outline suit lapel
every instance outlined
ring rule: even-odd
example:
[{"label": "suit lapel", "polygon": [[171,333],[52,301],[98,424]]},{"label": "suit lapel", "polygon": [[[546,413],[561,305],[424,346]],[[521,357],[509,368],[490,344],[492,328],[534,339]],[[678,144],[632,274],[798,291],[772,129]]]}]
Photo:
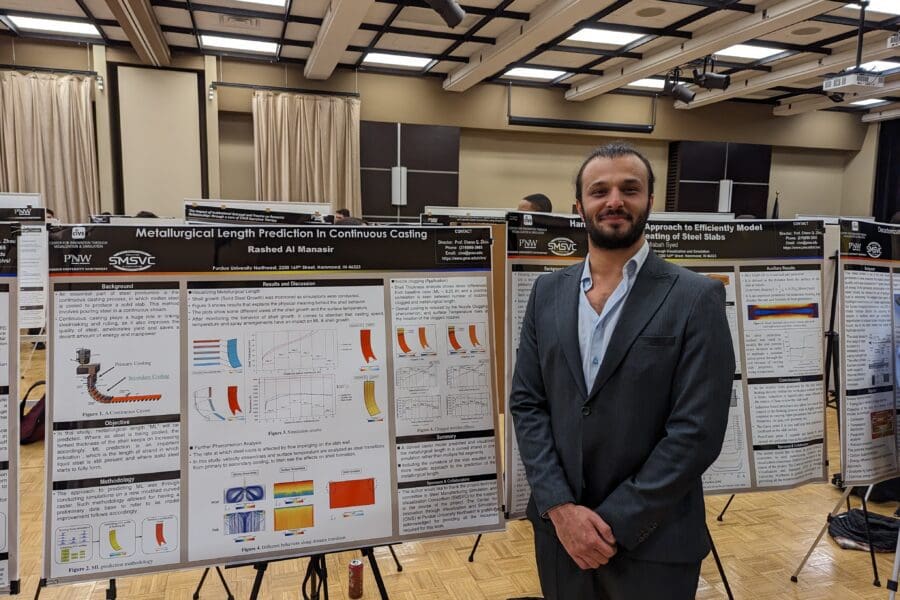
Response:
[{"label": "suit lapel", "polygon": [[564,284],[557,289],[556,307],[557,329],[564,356],[580,392],[582,398],[587,398],[587,391],[584,379],[579,341],[578,320],[579,314],[580,274],[584,264],[583,262],[564,270]]},{"label": "suit lapel", "polygon": [[599,392],[615,371],[638,336],[663,302],[677,278],[676,274],[664,271],[665,263],[651,251],[639,273],[624,305],[621,310],[621,316],[611,336],[610,341],[591,391],[587,399],[591,399]]}]

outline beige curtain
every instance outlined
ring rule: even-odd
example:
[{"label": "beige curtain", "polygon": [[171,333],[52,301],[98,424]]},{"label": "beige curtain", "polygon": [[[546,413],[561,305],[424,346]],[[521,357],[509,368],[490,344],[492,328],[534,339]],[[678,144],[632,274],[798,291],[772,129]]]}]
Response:
[{"label": "beige curtain", "polygon": [[45,205],[55,212],[56,217],[65,222],[87,222],[91,213],[99,212],[98,183],[95,136],[91,96],[93,78],[78,76],[43,74],[28,74],[0,70],[0,192],[42,193]]},{"label": "beige curtain", "polygon": [[349,98],[256,91],[253,96],[254,144],[255,152],[256,194],[258,200],[330,203],[333,209],[348,208],[355,217],[361,216],[360,168],[359,157],[360,103],[357,98]]}]

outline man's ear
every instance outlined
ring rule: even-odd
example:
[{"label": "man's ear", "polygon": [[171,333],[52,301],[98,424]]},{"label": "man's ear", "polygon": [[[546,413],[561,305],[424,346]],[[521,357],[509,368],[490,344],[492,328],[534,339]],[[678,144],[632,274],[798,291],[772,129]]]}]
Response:
[{"label": "man's ear", "polygon": [[575,202],[576,209],[578,213],[584,221],[584,215],[582,203],[580,200],[576,199],[576,204]]}]

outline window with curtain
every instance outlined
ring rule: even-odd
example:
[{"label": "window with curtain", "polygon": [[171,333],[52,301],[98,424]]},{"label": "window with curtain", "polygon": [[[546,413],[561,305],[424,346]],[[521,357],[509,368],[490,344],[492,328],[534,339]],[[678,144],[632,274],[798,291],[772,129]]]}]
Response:
[{"label": "window with curtain", "polygon": [[255,91],[252,102],[257,200],[330,203],[333,209],[348,208],[355,217],[361,215],[360,170],[359,156],[360,100],[355,98]]},{"label": "window with curtain", "polygon": [[98,179],[95,134],[91,96],[93,78],[81,76],[27,73],[0,70],[0,192],[41,193],[45,204],[64,222],[87,222],[91,213],[99,213]]}]

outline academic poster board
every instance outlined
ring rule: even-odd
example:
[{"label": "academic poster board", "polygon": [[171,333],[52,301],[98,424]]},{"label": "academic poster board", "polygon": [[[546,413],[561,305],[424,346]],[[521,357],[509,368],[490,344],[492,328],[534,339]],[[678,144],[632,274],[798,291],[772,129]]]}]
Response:
[{"label": "academic poster board", "polygon": [[[579,216],[563,216],[540,213],[510,212],[507,216],[506,309],[506,351],[505,398],[509,398],[521,328],[530,294],[535,281],[542,274],[559,270],[584,260],[588,249],[584,223]],[[518,448],[512,417],[508,409],[505,413],[505,508],[508,519],[523,518],[531,491]]]},{"label": "academic poster board", "polygon": [[42,198],[40,194],[0,194],[0,222],[13,222],[21,224],[17,241],[19,300],[18,325],[19,329],[43,328],[45,324],[47,275],[47,248],[46,211],[42,206]]},{"label": "academic poster board", "polygon": [[491,368],[490,232],[487,228],[247,227],[219,226],[101,226],[65,226],[50,242],[51,299],[44,575],[53,584],[223,563],[238,564],[424,538],[502,529],[497,428]]},{"label": "academic poster board", "polygon": [[897,423],[900,394],[897,383],[897,370],[900,365],[898,354],[900,338],[900,226],[859,220],[842,220],[840,224],[839,296],[841,377],[840,408],[841,465],[845,485],[867,485],[900,475],[898,456],[898,428]]},{"label": "academic poster board", "polygon": [[[826,478],[823,318],[822,311],[823,223],[814,221],[686,221],[654,219],[647,224],[646,237],[658,256],[722,282],[726,290],[726,309],[736,357],[736,365],[727,433],[720,456],[704,475],[704,491],[709,494],[746,492],[792,487]],[[578,218],[556,221],[561,229],[549,230],[540,243],[522,225],[528,213],[510,214],[507,318],[509,325],[507,343],[513,358],[525,308],[534,280],[543,272],[584,260],[587,250],[583,227]],[[515,442],[512,420],[507,418],[507,508],[511,517],[523,515],[530,492]],[[522,257],[522,249],[544,255],[544,259]],[[572,252],[565,258],[556,257],[549,247],[554,240],[558,253]],[[514,359],[509,357],[507,382],[511,381]],[[514,236],[513,227],[522,229],[521,241]],[[540,221],[530,216],[531,227]]]},{"label": "academic poster board", "polygon": [[702,478],[706,494],[732,493],[784,489],[827,479],[826,460],[824,364],[824,339],[823,288],[824,224],[820,221],[773,220],[716,222],[650,220],[645,235],[658,256],[723,283],[726,291],[726,310],[734,346],[736,368],[727,430],[721,453]]},{"label": "academic poster board", "polygon": [[0,593],[19,594],[18,549],[18,536],[19,514],[18,498],[19,476],[18,347],[17,306],[18,300],[17,259],[20,224],[4,222],[0,224]]},{"label": "academic poster board", "polygon": [[213,223],[284,225],[300,225],[314,221],[321,222],[322,216],[332,212],[329,204],[312,203],[214,200],[193,200],[189,199],[184,201],[184,220],[190,223]]}]

